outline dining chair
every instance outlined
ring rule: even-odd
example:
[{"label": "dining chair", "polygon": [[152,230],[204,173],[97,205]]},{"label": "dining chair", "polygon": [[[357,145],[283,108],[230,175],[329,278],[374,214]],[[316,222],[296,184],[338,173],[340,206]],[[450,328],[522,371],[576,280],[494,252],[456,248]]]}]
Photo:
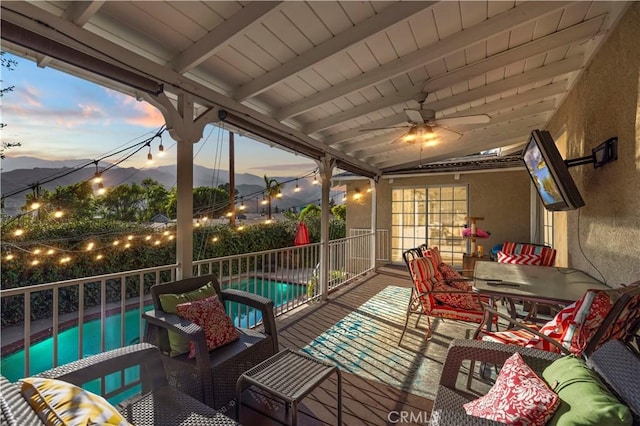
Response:
[{"label": "dining chair", "polygon": [[483,320],[483,311],[479,296],[467,288],[458,288],[446,282],[438,272],[431,259],[426,256],[421,248],[413,248],[403,252],[403,258],[414,283],[408,305],[404,327],[398,344],[400,344],[406,331],[410,316],[414,314],[419,314],[415,325],[416,329],[420,320],[423,316],[427,318],[427,330],[425,336],[427,340],[432,334],[431,317],[479,323]]},{"label": "dining chair", "polygon": [[[550,321],[541,327],[534,324],[520,322],[484,304],[485,319],[480,324],[474,334],[474,339],[497,342],[565,354],[573,354],[580,357],[587,358],[605,342],[614,339],[627,343],[631,342],[640,326],[640,280],[629,285],[605,290],[588,290],[581,299],[563,309]],[[488,317],[505,319],[511,328],[501,331],[487,331],[486,326]],[[473,364],[469,370],[468,384],[469,388],[474,368]]]}]

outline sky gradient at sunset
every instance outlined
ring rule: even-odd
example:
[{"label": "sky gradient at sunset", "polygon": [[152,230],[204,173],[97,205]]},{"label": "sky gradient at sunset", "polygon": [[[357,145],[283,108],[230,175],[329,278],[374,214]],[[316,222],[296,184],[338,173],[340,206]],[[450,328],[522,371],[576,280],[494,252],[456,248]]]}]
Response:
[{"label": "sky gradient at sunset", "polygon": [[[28,156],[56,160],[70,160],[70,167],[75,159],[93,159],[102,157],[106,154],[144,140],[153,135],[164,123],[163,117],[153,106],[122,94],[50,68],[40,68],[33,62],[8,54],[4,56],[17,60],[18,64],[13,70],[2,69],[2,87],[15,86],[14,92],[6,93],[2,100],[2,122],[8,124],[2,131],[2,139],[6,142],[20,142],[22,146],[13,148],[6,152],[7,156]],[[260,176],[264,174],[275,176],[302,176],[317,167],[312,160],[277,149],[244,137],[236,136],[236,173],[250,173]],[[228,169],[228,135],[217,127],[210,125],[205,128],[203,139],[194,146],[195,163],[206,167]],[[176,149],[170,137],[166,131],[163,138],[166,155],[161,159],[157,154],[158,140],[153,142],[154,164],[149,166],[146,160],[148,150],[144,149],[121,166],[141,168],[175,164]]]}]

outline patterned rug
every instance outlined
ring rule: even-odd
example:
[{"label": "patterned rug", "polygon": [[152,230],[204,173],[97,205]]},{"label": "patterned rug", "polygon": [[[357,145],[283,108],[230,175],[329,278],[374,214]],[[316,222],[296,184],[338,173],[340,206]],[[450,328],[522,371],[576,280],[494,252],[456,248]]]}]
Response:
[{"label": "patterned rug", "polygon": [[415,328],[416,315],[411,318],[400,347],[398,343],[405,321],[406,309],[411,292],[411,288],[388,286],[315,339],[301,350],[312,356],[335,364],[345,371],[433,400],[439,379],[443,360],[450,340],[454,338],[468,338],[469,327],[454,321],[432,320],[433,336],[428,342],[424,338],[426,319],[422,318],[418,329]]}]

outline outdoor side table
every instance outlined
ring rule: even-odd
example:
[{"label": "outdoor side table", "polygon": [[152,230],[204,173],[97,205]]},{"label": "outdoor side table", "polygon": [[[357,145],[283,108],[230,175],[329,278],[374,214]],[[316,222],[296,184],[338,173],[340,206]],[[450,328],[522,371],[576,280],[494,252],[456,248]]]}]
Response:
[{"label": "outdoor side table", "polygon": [[341,373],[337,366],[316,359],[303,353],[285,349],[247,371],[239,377],[236,386],[236,421],[240,421],[241,394],[244,382],[260,388],[285,402],[286,408],[291,403],[291,425],[297,425],[297,405],[304,397],[317,387],[326,379],[335,372],[337,376],[337,424],[342,425],[342,380]]}]

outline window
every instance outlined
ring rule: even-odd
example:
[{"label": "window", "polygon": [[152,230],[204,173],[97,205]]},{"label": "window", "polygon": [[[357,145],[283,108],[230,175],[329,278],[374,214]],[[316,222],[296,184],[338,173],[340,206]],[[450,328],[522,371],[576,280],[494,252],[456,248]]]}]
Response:
[{"label": "window", "polygon": [[392,189],[392,261],[397,262],[402,262],[402,252],[425,243],[429,246],[438,246],[445,262],[449,263],[455,266],[462,266],[462,255],[467,251],[467,242],[461,238],[462,228],[467,223],[466,218],[468,214],[468,189],[466,185],[454,186],[430,186],[422,188]]},{"label": "window", "polygon": [[543,215],[542,219],[543,233],[543,244],[547,245],[554,248],[554,215],[553,211],[549,211],[545,209]]}]

